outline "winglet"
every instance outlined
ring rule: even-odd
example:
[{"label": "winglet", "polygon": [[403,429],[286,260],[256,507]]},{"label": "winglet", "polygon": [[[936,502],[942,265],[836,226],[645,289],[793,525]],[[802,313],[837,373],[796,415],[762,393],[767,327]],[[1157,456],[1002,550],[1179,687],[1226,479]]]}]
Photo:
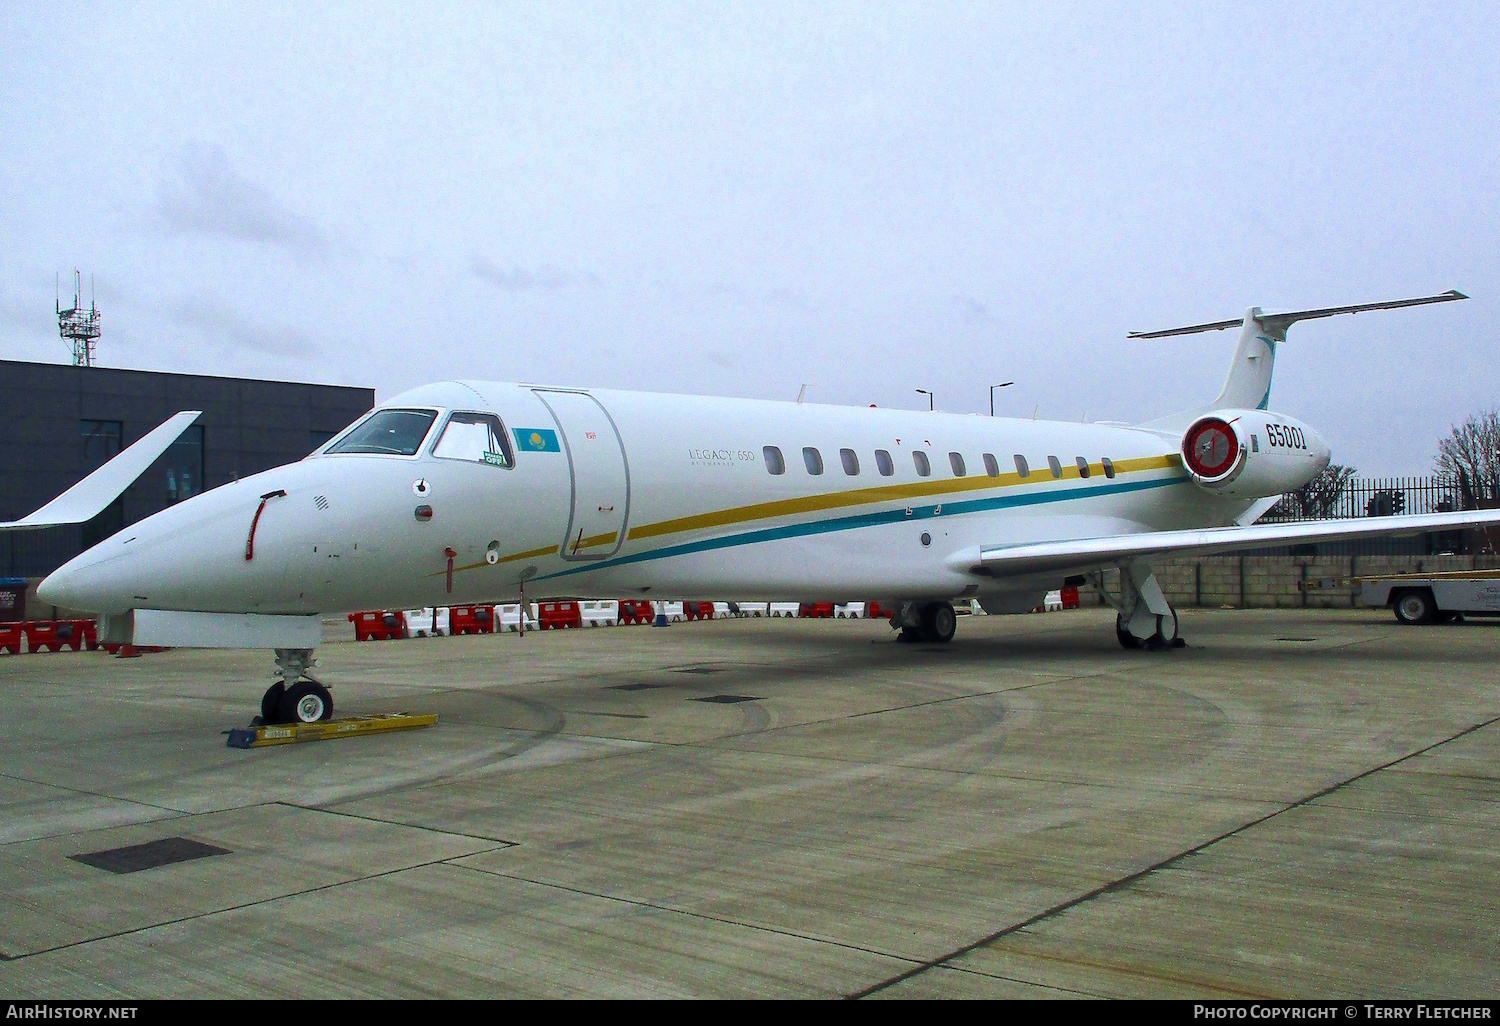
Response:
[{"label": "winglet", "polygon": [[177,413],[43,507],[18,521],[0,522],[0,530],[23,530],[82,523],[99,514],[155,462],[200,415],[202,411],[185,411]]}]

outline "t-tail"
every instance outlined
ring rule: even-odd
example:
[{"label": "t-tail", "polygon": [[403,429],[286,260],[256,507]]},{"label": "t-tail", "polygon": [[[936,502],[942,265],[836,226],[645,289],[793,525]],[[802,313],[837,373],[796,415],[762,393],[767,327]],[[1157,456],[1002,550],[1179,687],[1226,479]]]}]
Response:
[{"label": "t-tail", "polygon": [[1467,295],[1452,290],[1438,295],[1393,301],[1271,314],[1264,313],[1259,307],[1251,307],[1242,318],[1149,332],[1131,332],[1128,337],[1135,339],[1151,339],[1241,327],[1241,336],[1233,361],[1221,393],[1210,405],[1167,419],[1174,422],[1212,410],[1237,409],[1268,410],[1277,345],[1285,341],[1288,328],[1298,321],[1371,311],[1387,310],[1467,299]]}]

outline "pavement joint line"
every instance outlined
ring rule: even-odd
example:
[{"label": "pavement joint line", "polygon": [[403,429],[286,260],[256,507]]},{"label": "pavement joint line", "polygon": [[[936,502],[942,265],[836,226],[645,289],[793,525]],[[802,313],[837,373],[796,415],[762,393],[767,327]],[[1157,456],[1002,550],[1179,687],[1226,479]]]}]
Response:
[{"label": "pavement joint line", "polygon": [[[443,863],[452,867],[486,875],[641,908],[645,908],[734,927],[821,944],[908,963],[919,964],[918,959],[826,937],[807,934],[766,925],[739,921],[639,899],[623,897],[551,881],[537,879],[514,873],[506,873],[458,862],[474,856],[454,856]],[[478,852],[473,855],[482,855],[488,852]]]},{"label": "pavement joint line", "polygon": [[502,849],[519,846],[520,842],[510,841],[502,838],[471,834],[415,824],[355,813],[324,806],[314,806],[285,801],[268,803],[311,812],[338,816],[368,822],[403,827],[440,835],[485,841],[502,845]]},{"label": "pavement joint line", "polygon": [[[1222,992],[1233,996],[1230,1000],[1292,1000],[1284,994],[1270,994],[1242,989],[1224,984],[1183,975],[1154,972],[1146,968],[1109,963],[1037,952],[1012,950],[1017,956],[1043,962],[1050,962],[1096,970],[1158,983],[1173,983]],[[984,970],[968,967],[944,966],[944,968],[987,975]]]},{"label": "pavement joint line", "polygon": [[[192,922],[337,888],[380,879],[410,871],[448,863],[451,859],[468,855],[443,858],[350,878],[243,903],[102,934],[15,955],[6,956],[6,961],[19,961],[104,941],[119,939],[161,928]],[[507,850],[507,845],[467,854],[478,855]]]},{"label": "pavement joint line", "polygon": [[[160,811],[171,814],[170,818],[178,818],[194,815],[194,813],[157,804],[49,782],[11,774],[0,773],[0,779],[16,780],[56,789],[80,795],[84,795]],[[76,831],[64,831],[63,833],[43,835],[0,842],[0,847],[61,836]],[[116,824],[122,826],[128,824]]]},{"label": "pavement joint line", "polygon": [[1160,870],[1166,869],[1223,841],[1250,830],[1286,813],[1306,806],[1363,779],[1499,722],[1500,716],[1495,716],[1465,728],[1452,735],[1384,763],[1367,769],[1319,790],[1256,819],[1247,822],[1147,867],[1103,884],[1019,922],[1003,928],[953,951],[925,962],[903,973],[848,995],[849,1000],[865,998],[991,944],[996,941],[1109,894],[1126,888]]},{"label": "pavement joint line", "polygon": [[963,966],[943,965],[936,967],[940,970],[1021,984],[1026,986],[1096,999],[1108,999],[1108,995],[1086,990],[1065,987],[1055,984],[1048,984],[986,971]]}]

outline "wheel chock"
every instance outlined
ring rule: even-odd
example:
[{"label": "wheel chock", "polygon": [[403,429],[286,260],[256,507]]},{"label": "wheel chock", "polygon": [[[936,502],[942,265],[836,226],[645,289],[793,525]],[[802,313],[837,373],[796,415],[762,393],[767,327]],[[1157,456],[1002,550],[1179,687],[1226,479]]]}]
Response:
[{"label": "wheel chock", "polygon": [[429,727],[437,721],[436,713],[421,714],[389,713],[359,717],[337,718],[328,721],[311,723],[269,724],[246,728],[236,728],[228,731],[227,747],[245,749],[312,741],[352,737]]}]

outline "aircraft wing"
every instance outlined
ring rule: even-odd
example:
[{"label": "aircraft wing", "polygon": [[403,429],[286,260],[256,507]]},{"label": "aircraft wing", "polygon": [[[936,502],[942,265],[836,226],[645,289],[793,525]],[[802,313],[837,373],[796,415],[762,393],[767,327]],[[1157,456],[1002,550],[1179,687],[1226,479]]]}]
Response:
[{"label": "aircraft wing", "polygon": [[1001,578],[1058,571],[1089,569],[1156,557],[1202,555],[1290,544],[1339,541],[1371,536],[1404,536],[1432,532],[1500,525],[1500,509],[1462,512],[1311,521],[1282,524],[1135,533],[1114,536],[979,548],[979,565],[983,574]]},{"label": "aircraft wing", "polygon": [[99,514],[155,462],[200,415],[202,411],[185,411],[176,414],[138,440],[62,494],[28,516],[16,521],[0,522],[0,530],[22,530],[81,523]]}]

